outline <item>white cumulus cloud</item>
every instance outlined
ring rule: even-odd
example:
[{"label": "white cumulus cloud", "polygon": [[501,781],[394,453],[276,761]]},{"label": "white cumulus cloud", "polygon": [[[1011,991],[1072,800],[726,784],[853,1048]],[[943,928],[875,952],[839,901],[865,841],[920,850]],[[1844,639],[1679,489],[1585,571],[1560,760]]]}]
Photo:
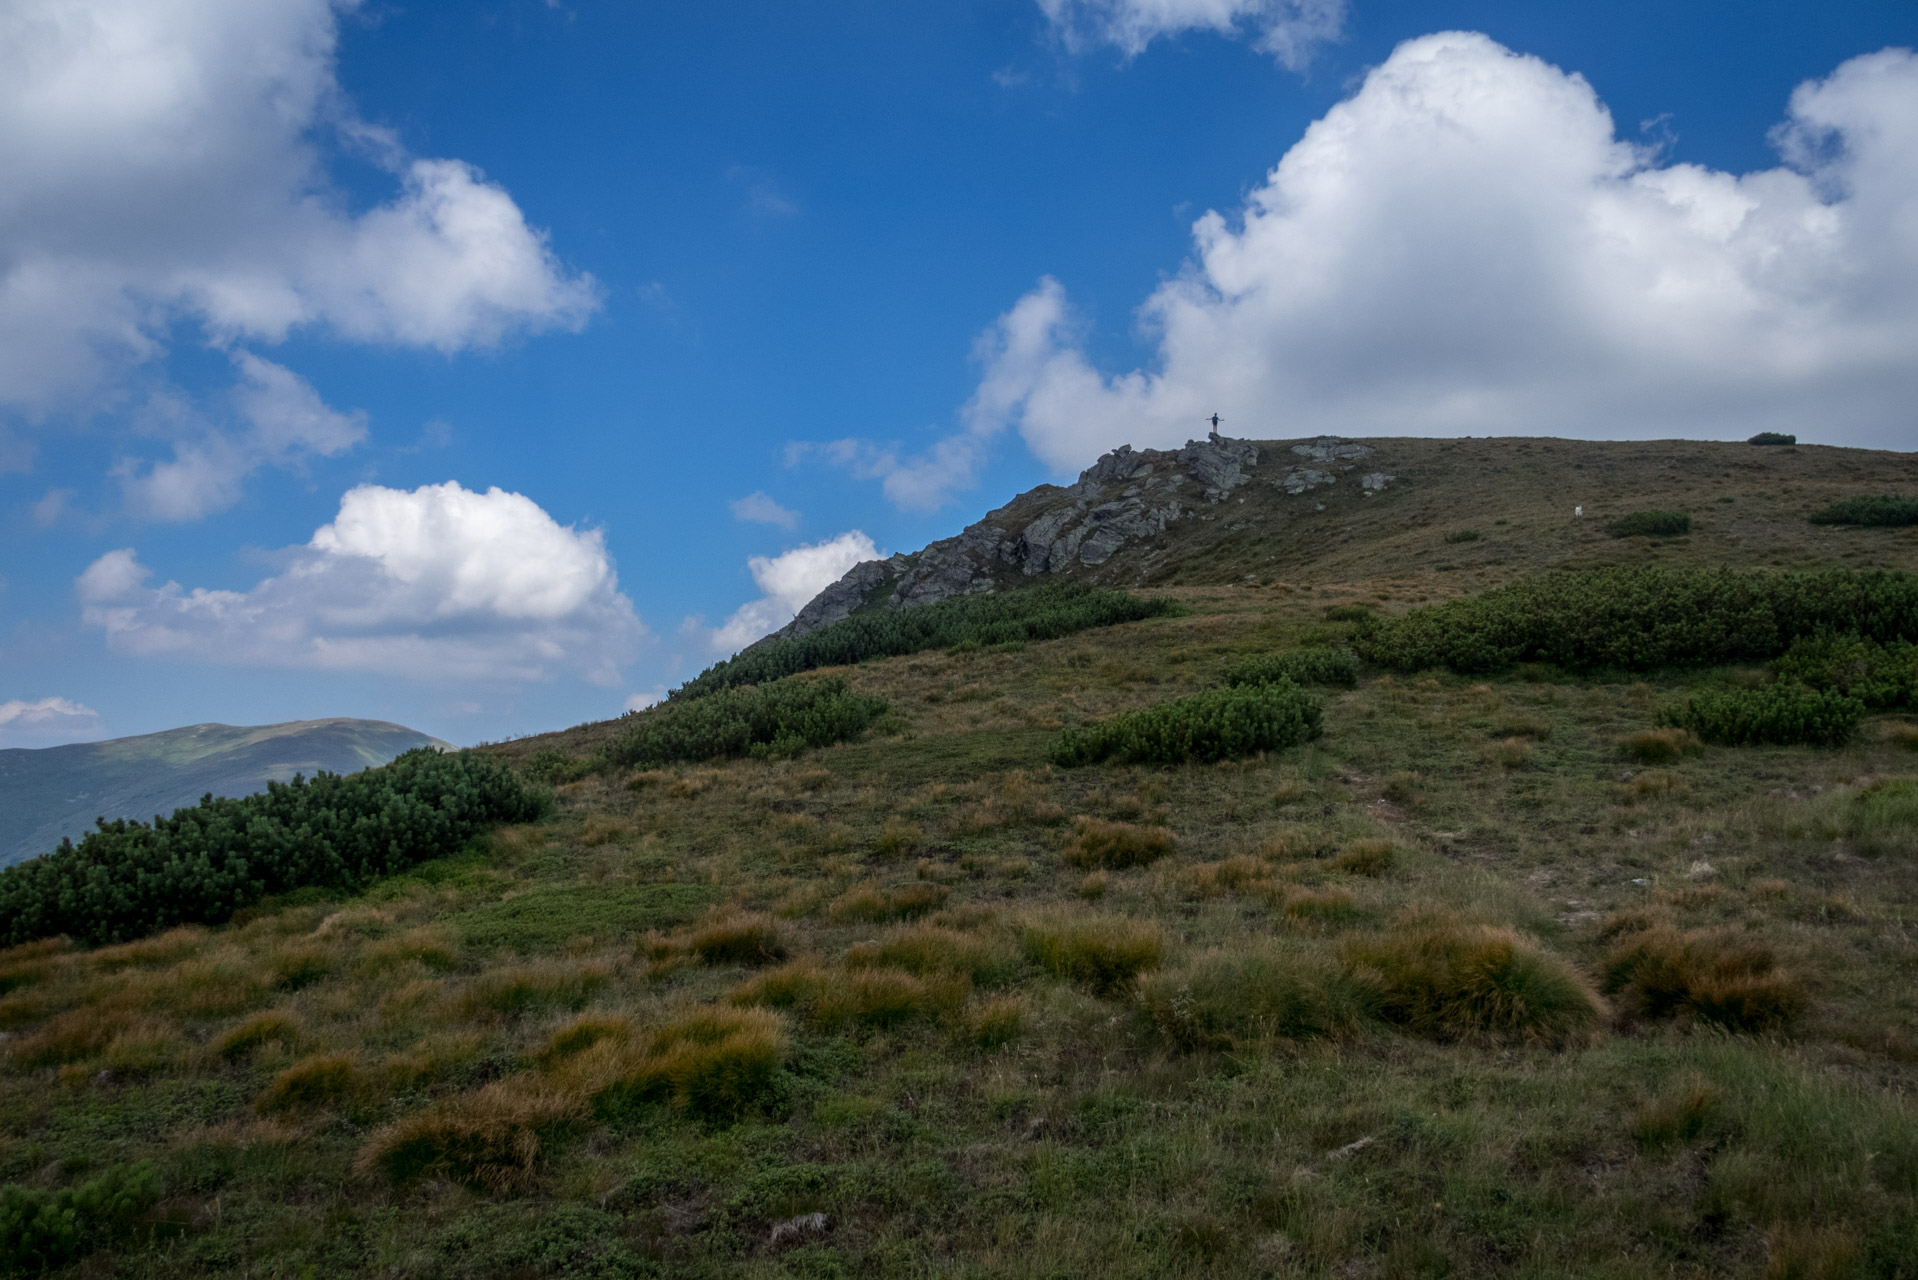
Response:
[{"label": "white cumulus cloud", "polygon": [[783,506],[762,491],[757,491],[746,497],[732,501],[729,506],[735,519],[745,522],[769,524],[789,530],[797,528],[800,517],[798,512]]},{"label": "white cumulus cloud", "polygon": [[986,369],[951,448],[974,452],[1010,425],[1048,465],[1067,474],[1115,445],[1169,446],[1200,434],[1215,410],[1233,435],[1286,438],[1315,434],[1552,434],[1583,437],[1742,436],[1770,428],[1856,445],[1910,448],[1910,407],[1918,398],[1918,57],[1903,49],[1864,55],[1797,89],[1773,138],[1784,163],[1745,175],[1674,163],[1619,138],[1609,113],[1585,79],[1470,33],[1444,33],[1407,42],[1299,139],[1233,216],[1208,211],[1194,226],[1194,257],[1144,302],[1139,319],[1158,351],[1151,367],[1111,375],[1086,356],[1064,286],[1046,278],[980,340]]},{"label": "white cumulus cloud", "polygon": [[1037,0],[1053,31],[1073,50],[1094,43],[1110,43],[1129,57],[1138,55],[1156,38],[1175,36],[1189,30],[1207,31],[1232,38],[1252,38],[1256,47],[1294,70],[1306,65],[1318,45],[1338,38],[1343,25],[1345,0]]},{"label": "white cumulus cloud", "polygon": [[224,432],[208,424],[193,428],[198,415],[177,397],[159,396],[150,406],[174,419],[173,459],[157,462],[123,461],[117,469],[130,511],[150,519],[186,522],[229,507],[238,500],[244,480],[263,465],[289,466],[310,455],[337,456],[367,437],[364,412],[341,413],[327,406],[309,383],[284,367],[242,351],[233,357],[240,379],[229,394],[240,428]]},{"label": "white cumulus cloud", "polygon": [[881,557],[870,537],[855,529],[828,540],[796,547],[776,557],[753,556],[748,561],[753,580],[763,593],[762,597],[738,608],[708,639],[716,652],[732,653],[786,624],[821,591],[859,563]]},{"label": "white cumulus cloud", "polygon": [[83,704],[61,697],[49,697],[36,701],[12,700],[0,704],[0,748],[36,748],[97,739],[103,734],[103,724],[97,712]]},{"label": "white cumulus cloud", "polygon": [[408,491],[363,484],[343,495],[338,515],[303,546],[283,552],[284,568],[245,591],[149,585],[150,572],[131,548],[108,552],[93,563],[75,582],[86,624],[101,628],[115,651],[242,665],[374,672],[432,679],[538,680],[568,669],[600,684],[613,684],[646,633],[618,582],[600,531],[563,527],[528,497],[494,488],[480,494],[449,482]]},{"label": "white cumulus cloud", "polygon": [[[492,344],[514,331],[578,327],[598,303],[596,283],[563,267],[508,193],[462,160],[409,157],[390,134],[359,120],[334,75],[339,18],[358,0],[11,0],[0,8],[0,286],[0,406],[29,414],[107,404],[131,366],[163,355],[176,322],[197,323],[215,342],[278,341],[296,327],[313,326],[356,340],[453,350]],[[332,180],[325,146],[356,151],[392,174],[391,197],[356,212]]]}]

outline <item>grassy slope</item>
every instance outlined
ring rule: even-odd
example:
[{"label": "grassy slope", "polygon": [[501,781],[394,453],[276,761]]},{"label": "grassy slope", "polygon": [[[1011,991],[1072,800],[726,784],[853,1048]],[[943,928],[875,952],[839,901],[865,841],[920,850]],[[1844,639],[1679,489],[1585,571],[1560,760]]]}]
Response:
[{"label": "grassy slope", "polygon": [[0,751],[0,866],[49,851],[64,836],[78,839],[98,816],[145,819],[196,803],[206,793],[238,797],[263,789],[268,780],[289,781],[297,772],[310,776],[321,769],[344,774],[385,763],[417,745],[446,745],[425,734],[388,722],[340,718],[246,727],[203,724],[153,734],[40,749]]},{"label": "grassy slope", "polygon": [[[1897,718],[1876,717],[1849,748],[1713,750],[1652,769],[1620,757],[1617,738],[1648,726],[1661,697],[1735,672],[1679,673],[1628,685],[1572,681],[1536,670],[1493,681],[1368,676],[1355,692],[1327,692],[1327,736],[1314,748],[1209,768],[1051,770],[1044,761],[1058,726],[1206,687],[1236,655],[1341,637],[1323,607],[1356,600],[1394,609],[1569,559],[1918,566],[1918,530],[1813,530],[1798,508],[1899,486],[1908,457],[1726,447],[1533,444],[1533,461],[1478,441],[1458,445],[1511,468],[1495,487],[1403,463],[1409,483],[1320,531],[1213,546],[1208,576],[1238,582],[1255,551],[1289,567],[1252,585],[1170,587],[1193,613],[1005,652],[914,655],[845,671],[856,687],[892,697],[903,732],[791,760],[591,778],[563,788],[560,814],[350,902],[286,902],[239,923],[85,954],[45,949],[0,956],[0,1025],[10,1036],[0,1087],[0,1178],[55,1186],[115,1161],[154,1158],[169,1189],[145,1243],[79,1265],[86,1274],[648,1275],[1915,1275],[1918,1232],[1918,941],[1918,830],[1834,837],[1871,779],[1918,773]],[[1338,1040],[1177,1049],[1130,999],[1059,982],[1016,959],[1019,921],[1084,908],[1158,922],[1174,969],[1211,950],[1277,945],[1309,962],[1433,908],[1526,930],[1591,974],[1603,963],[1607,917],[1646,909],[1768,941],[1811,989],[1811,1008],[1790,1034],[1773,1039],[1641,1024],[1566,1049],[1436,1041],[1373,1028]],[[527,1055],[580,1008],[625,1012],[645,1026],[732,993],[752,971],[670,957],[643,942],[722,906],[774,912],[796,953],[830,963],[890,926],[857,917],[863,888],[944,892],[936,919],[1009,959],[1002,988],[934,999],[893,1027],[829,1031],[792,1022],[793,1070],[779,1116],[711,1126],[655,1106],[546,1151],[529,1186],[495,1197],[436,1181],[398,1191],[353,1169],[368,1132],[385,1121],[526,1069]],[[1670,488],[1621,506],[1690,509],[1690,540],[1613,543],[1596,526],[1616,510],[1582,494],[1575,459],[1602,473],[1670,475]],[[1170,827],[1173,855],[1093,883],[1063,855],[1076,815]],[[340,1092],[283,1109],[261,1108],[276,1073],[308,1055],[340,1052],[354,1063]],[[1402,853],[1385,876],[1352,875],[1314,852],[1388,838]],[[512,759],[549,747],[585,752],[619,730],[616,721],[494,748]],[[1010,1043],[986,1049],[974,1032],[988,1000],[1022,1021]],[[771,1245],[772,1223],[818,1209],[826,1234]],[[1285,910],[1305,892],[1335,902],[1351,906],[1329,920]],[[256,1047],[221,1052],[233,1029],[264,1012]],[[1200,561],[1179,558],[1173,580],[1201,577]]]}]

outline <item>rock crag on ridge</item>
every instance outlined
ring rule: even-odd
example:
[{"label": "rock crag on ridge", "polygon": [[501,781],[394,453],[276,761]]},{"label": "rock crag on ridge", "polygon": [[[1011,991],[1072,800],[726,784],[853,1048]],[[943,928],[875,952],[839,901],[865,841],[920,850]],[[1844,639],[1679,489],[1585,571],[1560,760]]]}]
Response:
[{"label": "rock crag on ridge", "polygon": [[767,639],[803,635],[870,608],[905,609],[1010,586],[1025,578],[1062,574],[1090,580],[1137,582],[1149,576],[1170,528],[1183,522],[1213,522],[1221,505],[1237,512],[1255,492],[1260,500],[1245,514],[1265,524],[1287,524],[1285,507],[1314,492],[1350,489],[1357,498],[1382,493],[1396,478],[1383,469],[1352,475],[1377,452],[1373,445],[1330,437],[1296,442],[1258,442],[1213,435],[1175,450],[1136,450],[1127,444],[1103,455],[1070,486],[1040,485],[959,532],[919,551],[861,563],[810,601],[793,621]]}]

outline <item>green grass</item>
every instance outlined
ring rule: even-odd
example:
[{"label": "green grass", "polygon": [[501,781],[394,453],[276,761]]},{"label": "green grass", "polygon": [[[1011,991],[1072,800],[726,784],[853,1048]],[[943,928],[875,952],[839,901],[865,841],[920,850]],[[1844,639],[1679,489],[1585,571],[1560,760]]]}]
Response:
[{"label": "green grass", "polygon": [[630,885],[542,885],[500,901],[478,905],[447,917],[449,924],[469,946],[529,954],[558,948],[572,938],[587,937],[602,941],[641,937],[650,930],[667,929],[689,922],[715,901],[716,895],[707,885],[671,883]]}]

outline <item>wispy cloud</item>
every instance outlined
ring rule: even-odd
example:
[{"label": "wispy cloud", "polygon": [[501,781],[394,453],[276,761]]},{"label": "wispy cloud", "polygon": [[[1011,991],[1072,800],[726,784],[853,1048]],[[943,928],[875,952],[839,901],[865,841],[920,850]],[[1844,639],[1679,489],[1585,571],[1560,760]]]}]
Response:
[{"label": "wispy cloud", "polygon": [[735,519],[744,522],[773,525],[790,531],[798,526],[800,519],[799,513],[783,506],[762,491],[757,491],[745,497],[734,500],[728,505]]},{"label": "wispy cloud", "polygon": [[755,214],[769,218],[785,219],[799,216],[803,209],[798,202],[770,172],[755,166],[734,164],[727,171],[727,179],[744,190],[749,210]]},{"label": "wispy cloud", "polygon": [[36,701],[12,700],[0,704],[0,747],[17,748],[36,748],[97,739],[102,736],[104,725],[98,713],[88,706],[63,697],[49,697]]},{"label": "wispy cloud", "polygon": [[1196,30],[1236,39],[1250,38],[1255,47],[1294,71],[1304,68],[1320,46],[1339,37],[1343,27],[1346,0],[1037,0],[1055,36],[1072,51],[1096,44],[1112,44],[1128,58],[1142,53],[1153,40]]}]

